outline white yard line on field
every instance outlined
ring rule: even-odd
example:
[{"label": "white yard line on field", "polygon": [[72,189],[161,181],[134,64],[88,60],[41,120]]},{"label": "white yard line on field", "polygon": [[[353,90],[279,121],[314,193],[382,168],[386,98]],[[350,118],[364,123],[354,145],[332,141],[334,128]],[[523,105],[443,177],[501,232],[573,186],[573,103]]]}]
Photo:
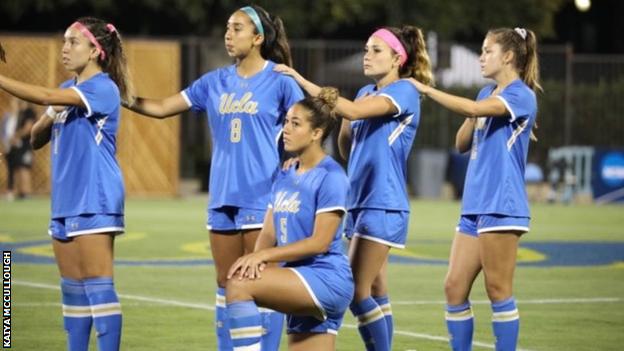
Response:
[{"label": "white yard line on field", "polygon": [[[118,294],[119,298],[130,300],[139,301],[163,305],[175,306],[214,311],[214,305],[184,302],[168,299],[150,297],[125,294]],[[518,304],[556,304],[579,303],[607,303],[620,302],[624,301],[622,298],[600,297],[594,298],[577,298],[555,299],[546,299],[518,300]],[[443,342],[448,343],[449,339],[446,337],[400,330],[394,330],[395,334],[412,338]],[[11,282],[15,285],[41,289],[56,290],[60,290],[60,286],[48,284],[17,280]],[[420,301],[417,300],[413,301],[393,301],[392,305],[417,305],[446,304],[441,300]],[[493,344],[477,341],[473,341],[473,345],[487,349],[495,349]],[[472,304],[489,304],[490,302],[486,300],[471,301]],[[355,330],[358,326],[351,324],[343,324],[343,326]],[[34,306],[36,303],[22,303],[26,306]],[[40,306],[45,305],[53,305],[49,303],[41,303]],[[526,349],[518,349],[518,351],[530,351]]]}]

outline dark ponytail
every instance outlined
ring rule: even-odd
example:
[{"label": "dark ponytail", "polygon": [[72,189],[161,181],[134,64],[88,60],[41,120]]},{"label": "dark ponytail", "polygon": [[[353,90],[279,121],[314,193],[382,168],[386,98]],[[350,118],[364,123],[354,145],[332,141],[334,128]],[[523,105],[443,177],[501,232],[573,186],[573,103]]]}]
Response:
[{"label": "dark ponytail", "polygon": [[264,31],[264,41],[260,49],[261,56],[266,59],[289,66],[292,66],[292,60],[291,53],[284,25],[281,19],[277,16],[273,16],[261,7],[257,5],[251,5],[258,15],[262,24]]},{"label": "dark ponytail", "polygon": [[77,21],[86,27],[93,35],[104,51],[105,55],[98,56],[98,63],[104,72],[108,73],[119,89],[122,102],[132,105],[134,97],[134,94],[127,66],[127,61],[122,42],[121,35],[113,25],[97,18],[89,17],[78,18]]}]

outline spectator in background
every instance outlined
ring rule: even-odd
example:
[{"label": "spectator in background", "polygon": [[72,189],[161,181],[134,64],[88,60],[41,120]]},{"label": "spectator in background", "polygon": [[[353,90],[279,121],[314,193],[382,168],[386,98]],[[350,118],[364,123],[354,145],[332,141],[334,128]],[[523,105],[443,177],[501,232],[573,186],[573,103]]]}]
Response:
[{"label": "spectator in background", "polygon": [[32,191],[31,178],[31,170],[33,157],[32,148],[29,141],[31,130],[36,118],[33,108],[26,102],[15,97],[12,97],[10,109],[4,116],[0,124],[0,151],[3,155],[6,161],[7,169],[7,188],[6,199],[12,201],[16,195],[19,200],[30,195]]}]

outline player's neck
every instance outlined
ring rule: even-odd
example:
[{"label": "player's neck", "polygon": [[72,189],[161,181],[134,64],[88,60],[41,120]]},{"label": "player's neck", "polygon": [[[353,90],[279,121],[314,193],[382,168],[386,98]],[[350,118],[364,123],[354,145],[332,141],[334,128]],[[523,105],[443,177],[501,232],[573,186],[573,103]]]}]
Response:
[{"label": "player's neck", "polygon": [[299,162],[299,166],[297,170],[297,173],[301,174],[315,167],[325,158],[326,154],[320,146],[311,146],[298,155]]},{"label": "player's neck", "polygon": [[250,53],[249,55],[238,61],[236,65],[237,73],[244,78],[247,78],[254,75],[263,70],[265,66],[267,61],[258,53]]},{"label": "player's neck", "polygon": [[389,72],[384,76],[375,81],[376,85],[378,91],[379,90],[399,79],[398,72],[393,70]]},{"label": "player's neck", "polygon": [[500,90],[504,89],[507,86],[512,82],[518,79],[519,79],[518,73],[512,70],[503,70],[496,75],[495,80],[497,84],[497,89]]},{"label": "player's neck", "polygon": [[100,67],[92,62],[89,62],[87,65],[80,70],[75,72],[77,76],[76,79],[77,83],[80,83],[85,81],[89,79],[102,71]]}]

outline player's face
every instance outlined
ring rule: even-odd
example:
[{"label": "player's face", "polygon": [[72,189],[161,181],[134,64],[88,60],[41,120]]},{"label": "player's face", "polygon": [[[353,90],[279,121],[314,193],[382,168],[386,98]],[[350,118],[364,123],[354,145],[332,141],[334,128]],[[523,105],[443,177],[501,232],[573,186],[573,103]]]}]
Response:
[{"label": "player's face", "polygon": [[243,58],[256,46],[260,46],[262,41],[260,35],[255,33],[256,29],[255,26],[247,14],[242,11],[235,11],[228,20],[226,28],[226,32],[224,37],[227,54],[231,57],[236,58]]},{"label": "player's face", "polygon": [[313,137],[315,130],[312,129],[311,124],[308,119],[310,112],[298,104],[294,104],[289,110],[285,118],[283,133],[284,145],[286,151],[294,153],[300,153],[307,147],[313,143]]},{"label": "player's face", "polygon": [[66,31],[64,35],[62,51],[62,65],[69,71],[75,72],[81,70],[88,64],[89,60],[97,59],[97,49],[93,47],[89,40],[77,29],[73,27],[69,27]]},{"label": "player's face", "polygon": [[501,46],[496,42],[492,36],[487,36],[484,41],[482,48],[482,52],[479,59],[480,62],[481,72],[484,78],[494,78],[501,70],[504,66],[503,61],[503,52]]},{"label": "player's face", "polygon": [[393,68],[393,64],[396,56],[391,48],[381,39],[375,36],[371,36],[368,40],[365,46],[365,53],[363,61],[363,65],[364,75],[374,79],[383,77],[389,73]]}]

